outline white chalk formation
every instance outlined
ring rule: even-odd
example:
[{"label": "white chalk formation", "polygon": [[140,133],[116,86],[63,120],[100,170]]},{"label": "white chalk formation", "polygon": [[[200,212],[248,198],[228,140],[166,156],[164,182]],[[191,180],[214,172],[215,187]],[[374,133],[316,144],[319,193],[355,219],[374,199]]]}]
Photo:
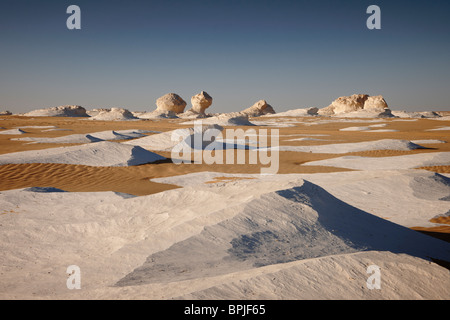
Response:
[{"label": "white chalk formation", "polygon": [[62,147],[39,150],[34,150],[18,152],[0,155],[0,165],[9,164],[47,163],[82,165],[100,167],[115,167],[132,166],[144,164],[162,160],[166,158],[137,146],[133,146],[120,143],[105,141],[99,142],[67,147]]},{"label": "white chalk formation", "polygon": [[72,105],[67,105],[63,106],[35,110],[24,114],[22,116],[35,117],[40,117],[38,116],[47,117],[90,117],[87,113],[86,109],[80,106]]},{"label": "white chalk formation", "polygon": [[259,100],[250,107],[240,112],[242,114],[247,115],[250,117],[256,117],[269,114],[274,114],[276,113],[271,105],[270,105],[264,100]]},{"label": "white chalk formation", "polygon": [[[213,99],[205,90],[191,97],[191,108],[185,111],[187,103],[181,96],[175,93],[168,93],[156,99],[156,109],[149,112],[145,111],[133,112],[123,108],[99,108],[87,111],[84,107],[73,105],[67,105],[50,108],[35,110],[19,115],[33,117],[89,117],[93,120],[115,121],[146,119],[194,119],[216,117],[220,116],[222,123],[224,118],[238,118],[237,122],[242,122],[242,117],[287,117],[330,116],[344,118],[384,118],[388,117],[403,118],[425,118],[446,120],[446,116],[434,111],[427,111],[415,112],[391,110],[382,95],[372,96],[365,94],[354,94],[350,96],[342,96],[333,101],[329,106],[320,109],[313,107],[289,110],[281,113],[276,113],[273,107],[264,100],[257,101],[252,106],[237,112],[221,113],[206,113],[207,109],[212,105]],[[0,115],[12,115],[10,111],[1,111]]]},{"label": "white chalk formation", "polygon": [[202,92],[198,94],[193,96],[191,99],[192,109],[191,107],[190,111],[200,114],[205,114],[205,110],[211,106],[213,100],[211,96],[203,90]]},{"label": "white chalk formation", "polygon": [[156,111],[160,111],[164,112],[171,111],[177,114],[179,113],[183,113],[185,108],[187,104],[178,94],[173,93],[169,93],[157,99],[156,102],[157,107]]},{"label": "white chalk formation", "polygon": [[318,115],[333,116],[338,116],[347,114],[351,114],[357,117],[359,113],[359,115],[364,115],[364,113],[368,113],[380,117],[392,117],[391,111],[388,106],[385,100],[381,95],[377,96],[370,96],[366,94],[354,94],[350,96],[343,96],[338,98],[331,103],[328,107],[318,110]]},{"label": "white chalk formation", "polygon": [[112,108],[110,109],[100,109],[95,110],[96,114],[93,116],[91,116],[90,120],[115,121],[119,121],[134,120],[139,119],[133,115],[129,110],[122,108]]}]

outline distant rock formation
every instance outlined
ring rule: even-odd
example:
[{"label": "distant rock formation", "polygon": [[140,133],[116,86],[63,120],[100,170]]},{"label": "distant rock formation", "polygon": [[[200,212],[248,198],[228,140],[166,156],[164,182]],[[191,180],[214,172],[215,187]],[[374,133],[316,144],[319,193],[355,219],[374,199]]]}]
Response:
[{"label": "distant rock formation", "polygon": [[[254,124],[249,121],[248,116],[244,115],[226,114],[219,114],[214,116],[201,120],[204,125],[208,125],[231,126],[254,126]],[[193,120],[189,122],[184,122],[180,124],[193,124]]]},{"label": "distant rock formation", "polygon": [[385,116],[387,117],[392,116],[391,112],[385,100],[381,95],[375,96],[370,96],[366,94],[355,94],[353,95],[340,97],[333,101],[328,107],[318,110],[318,115],[324,115],[328,116],[333,115],[340,115],[358,112],[375,113],[381,116]]},{"label": "distant rock formation", "polygon": [[86,111],[86,109],[80,106],[70,105],[63,106],[49,108],[35,110],[24,114],[24,116],[30,116],[37,117],[41,116],[48,117],[89,117]]},{"label": "distant rock formation", "polygon": [[438,118],[442,117],[442,115],[438,113],[440,112],[428,111],[421,111],[413,112],[401,110],[400,111],[394,110],[396,111],[392,111],[392,114],[397,117],[404,118]]},{"label": "distant rock formation", "polygon": [[213,100],[211,96],[207,93],[205,91],[201,91],[201,93],[194,95],[191,99],[192,108],[188,111],[190,111],[201,114],[205,114],[205,110],[209,107],[211,106]]},{"label": "distant rock formation", "polygon": [[90,119],[93,120],[114,121],[128,120],[132,120],[137,119],[129,110],[121,108],[112,108],[110,109],[96,109],[98,110],[97,114],[91,117]]},{"label": "distant rock formation", "polygon": [[206,109],[211,106],[213,100],[211,96],[209,94],[204,91],[202,91],[202,92],[196,95],[192,96],[191,100],[192,108],[181,114],[177,114],[179,118],[188,119],[196,119],[205,118],[212,115],[207,115],[205,112]]},{"label": "distant rock formation", "polygon": [[389,109],[387,104],[383,97],[380,95],[376,96],[369,96],[365,102],[364,105],[363,109],[368,111],[375,112],[381,112],[379,113],[385,112],[386,109]]},{"label": "distant rock formation", "polygon": [[[205,115],[206,118],[205,123],[214,124],[218,124],[224,126],[251,126],[255,125],[249,121],[249,117],[257,117],[265,115],[275,114],[276,113],[272,107],[264,100],[259,100],[254,104],[250,107],[246,109],[239,112],[222,113]],[[196,118],[194,117],[188,117],[187,112],[180,117],[184,118]]]},{"label": "distant rock formation", "polygon": [[256,117],[268,114],[274,114],[276,113],[272,107],[272,106],[268,104],[265,100],[260,100],[255,103],[255,104],[248,108],[240,112],[241,114],[246,115],[250,117]]},{"label": "distant rock formation", "polygon": [[163,111],[155,110],[151,112],[135,113],[133,114],[136,116],[140,119],[175,119],[179,118],[175,112],[171,111]]},{"label": "distant rock formation", "polygon": [[94,108],[96,109],[88,110],[86,112],[89,116],[93,117],[97,115],[102,112],[107,112],[111,110],[107,108]]},{"label": "distant rock formation", "polygon": [[315,107],[310,107],[308,108],[303,108],[290,110],[283,112],[272,114],[268,114],[264,116],[266,117],[297,117],[312,116],[316,116],[318,115],[318,111],[319,109]]},{"label": "distant rock formation", "polygon": [[165,113],[163,112],[171,111],[177,114],[179,113],[183,113],[185,108],[187,104],[180,96],[174,93],[170,93],[161,97],[156,100],[157,109],[155,111],[161,112]]},{"label": "distant rock formation", "polygon": [[13,114],[9,111],[0,111],[0,116],[8,115],[12,115]]}]

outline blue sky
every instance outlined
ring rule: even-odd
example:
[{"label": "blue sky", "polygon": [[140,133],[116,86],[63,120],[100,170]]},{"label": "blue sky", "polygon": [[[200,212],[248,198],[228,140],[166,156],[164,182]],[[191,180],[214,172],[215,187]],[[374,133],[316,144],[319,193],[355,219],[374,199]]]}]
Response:
[{"label": "blue sky", "polygon": [[[190,104],[190,97],[204,89],[214,98],[210,112],[240,111],[260,99],[265,99],[278,111],[307,107],[326,107],[337,97],[357,93],[382,94],[391,108],[397,110],[450,110],[448,95],[450,84],[450,2],[441,0],[427,1],[325,1],[285,1],[245,0],[176,1],[70,0],[46,1],[0,0],[0,109],[18,112],[67,104],[81,105],[88,109],[102,107],[123,107],[133,110],[154,110],[156,98],[170,92],[178,93]],[[67,7],[73,3],[81,8],[81,30],[66,29]],[[366,29],[367,7],[376,3],[381,9],[381,30]]]}]

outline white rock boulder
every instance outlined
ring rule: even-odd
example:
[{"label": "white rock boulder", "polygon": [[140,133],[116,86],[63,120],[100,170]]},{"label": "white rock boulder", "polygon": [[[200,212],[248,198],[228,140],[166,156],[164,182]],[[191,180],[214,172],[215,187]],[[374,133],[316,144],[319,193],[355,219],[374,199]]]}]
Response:
[{"label": "white rock boulder", "polygon": [[255,104],[239,113],[244,114],[250,117],[256,117],[268,114],[274,114],[276,113],[272,107],[272,106],[268,104],[265,100],[260,100],[255,103]]},{"label": "white rock boulder", "polygon": [[367,99],[369,96],[365,94],[355,94],[351,96],[346,96],[340,97],[334,101],[332,102],[331,106],[334,106],[333,110],[335,114],[352,112],[360,110],[364,108],[364,104]]},{"label": "white rock boulder", "polygon": [[191,100],[192,108],[188,111],[190,111],[201,114],[205,114],[205,110],[209,107],[211,106],[213,100],[211,96],[203,90],[202,92],[196,95],[192,96]]},{"label": "white rock boulder", "polygon": [[375,112],[381,112],[379,113],[386,111],[384,110],[389,108],[384,98],[380,95],[377,96],[369,96],[364,103],[364,105],[363,109],[368,111]]},{"label": "white rock boulder", "polygon": [[156,111],[160,112],[164,112],[171,111],[177,114],[179,113],[183,113],[185,108],[187,104],[180,96],[174,93],[169,93],[157,99],[156,102],[157,107]]}]

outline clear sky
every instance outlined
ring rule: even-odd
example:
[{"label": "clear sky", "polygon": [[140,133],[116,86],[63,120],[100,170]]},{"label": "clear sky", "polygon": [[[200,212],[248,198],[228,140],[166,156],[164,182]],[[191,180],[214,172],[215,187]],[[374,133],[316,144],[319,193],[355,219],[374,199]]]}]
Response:
[{"label": "clear sky", "polygon": [[[450,0],[421,1],[333,0],[302,1],[228,0],[191,1],[187,0],[88,0],[54,1],[38,0],[0,0],[0,110],[9,110],[15,113],[68,104],[80,105],[88,109],[103,107],[122,107],[135,111],[154,110],[156,98],[170,92],[179,93],[190,104],[190,97],[204,90],[215,99],[208,112],[223,112],[238,111],[248,107],[258,100],[265,99],[277,111],[314,106],[320,108],[328,106],[336,97],[358,93],[384,96],[392,110],[450,110]],[[366,8],[373,3],[381,8],[381,30],[368,30]],[[67,30],[67,7],[73,4],[81,7],[81,30]]]}]

